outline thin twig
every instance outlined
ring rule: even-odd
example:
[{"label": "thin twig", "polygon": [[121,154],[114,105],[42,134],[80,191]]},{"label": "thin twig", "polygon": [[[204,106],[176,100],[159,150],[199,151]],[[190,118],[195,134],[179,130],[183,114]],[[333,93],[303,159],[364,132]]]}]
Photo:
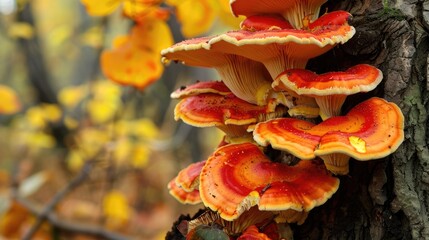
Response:
[{"label": "thin twig", "polygon": [[[83,234],[101,238],[107,240],[127,240],[128,238],[122,235],[115,233],[109,231],[103,228],[95,226],[89,226],[88,224],[84,225],[70,222],[59,219],[53,211],[44,216],[46,220],[55,227],[60,229],[63,231],[69,232],[75,234]],[[16,200],[27,209],[35,215],[39,216],[43,214],[43,210],[41,211],[32,203],[28,200],[23,198],[17,198]]]},{"label": "thin twig", "polygon": [[51,212],[64,197],[71,191],[78,186],[87,178],[90,171],[94,163],[93,161],[87,161],[78,175],[73,179],[60,191],[56,194],[53,198],[39,214],[37,214],[37,218],[36,222],[26,234],[23,238],[23,240],[31,240],[32,237],[46,219]]}]

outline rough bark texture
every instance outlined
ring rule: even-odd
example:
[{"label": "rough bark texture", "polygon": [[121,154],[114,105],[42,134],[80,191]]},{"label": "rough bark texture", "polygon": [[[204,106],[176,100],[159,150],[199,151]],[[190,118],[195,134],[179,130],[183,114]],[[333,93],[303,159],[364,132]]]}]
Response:
[{"label": "rough bark texture", "polygon": [[387,158],[368,162],[351,161],[350,175],[341,177],[341,185],[339,191],[324,205],[314,210],[302,226],[292,226],[295,239],[429,239],[429,158],[428,143],[429,133],[428,128],[429,48],[429,0],[346,0],[342,1],[329,1],[328,10],[345,9],[353,14],[352,24],[358,32],[350,42],[309,63],[309,68],[316,71],[339,70],[360,63],[368,63],[376,66],[384,72],[384,82],[373,92],[348,98],[344,111],[362,100],[375,95],[396,103],[402,110],[405,117],[405,141],[395,153]]}]

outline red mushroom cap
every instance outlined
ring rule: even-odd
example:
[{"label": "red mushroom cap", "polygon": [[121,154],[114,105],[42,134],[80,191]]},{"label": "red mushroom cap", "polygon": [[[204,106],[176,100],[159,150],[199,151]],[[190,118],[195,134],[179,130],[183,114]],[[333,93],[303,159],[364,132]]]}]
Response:
[{"label": "red mushroom cap", "polygon": [[280,211],[290,209],[298,211],[308,211],[317,206],[322,204],[335,193],[340,181],[328,174],[325,168],[316,161],[300,161],[296,166],[289,166],[285,164],[271,162],[257,146],[251,143],[242,144],[231,144],[220,148],[209,158],[200,175],[200,195],[204,205],[219,213],[222,218],[229,221],[234,220],[251,207],[257,205],[262,211]]},{"label": "red mushroom cap", "polygon": [[282,15],[297,28],[301,28],[306,17],[310,17],[311,20],[314,20],[318,17],[321,5],[328,0],[279,0],[275,1],[269,0],[231,0],[230,3],[232,11],[235,16],[241,15],[248,16],[266,14],[278,14]]},{"label": "red mushroom cap", "polygon": [[293,26],[285,19],[282,16],[278,15],[253,15],[255,16],[250,16],[241,22],[240,27],[242,30],[251,31],[272,30],[289,29],[293,29]]},{"label": "red mushroom cap", "polygon": [[202,169],[205,164],[206,161],[202,161],[195,163],[191,164],[187,167],[179,172],[179,173],[175,179],[175,182],[177,186],[181,187],[184,191],[189,192],[193,191],[197,189],[198,189],[199,179],[200,174]]},{"label": "red mushroom cap", "polygon": [[[337,44],[346,42],[355,34],[355,29],[349,25],[346,18],[338,18],[338,12],[327,13],[321,21],[326,22],[326,18],[333,16],[336,20],[329,25],[321,27],[317,20],[311,25],[315,27],[303,30],[293,29],[269,30],[263,30],[254,32],[241,30],[237,31],[231,31],[212,38],[208,43],[210,47],[213,51],[221,51],[227,53],[239,55],[263,63],[270,73],[273,80],[285,69],[298,68],[304,68],[308,60],[324,53],[331,49]],[[351,15],[344,11],[340,11],[340,15],[346,15],[350,17]]]},{"label": "red mushroom cap", "polygon": [[320,114],[323,120],[332,116],[336,116],[340,115],[341,106],[342,106],[347,96],[353,94],[360,92],[367,92],[373,90],[381,82],[383,75],[380,70],[372,66],[365,64],[361,64],[350,68],[343,72],[331,72],[319,75],[308,70],[300,69],[293,69],[287,70],[280,74],[272,84],[273,88],[291,91],[299,95],[314,97],[320,108]]},{"label": "red mushroom cap", "polygon": [[327,168],[337,174],[346,174],[348,171],[348,160],[350,157],[362,161],[381,158],[390,154],[396,150],[402,142],[404,138],[404,118],[400,110],[394,103],[390,103],[380,98],[372,98],[354,107],[346,116],[332,117],[317,125],[306,121],[288,118],[279,119],[275,119],[257,124],[253,132],[255,141],[263,146],[269,143],[276,149],[287,151],[300,158],[307,159],[315,158],[318,156],[324,159]]}]

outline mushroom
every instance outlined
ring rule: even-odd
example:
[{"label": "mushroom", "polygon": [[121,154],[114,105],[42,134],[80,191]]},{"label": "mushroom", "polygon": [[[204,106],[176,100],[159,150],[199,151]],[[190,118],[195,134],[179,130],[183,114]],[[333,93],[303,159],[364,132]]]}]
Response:
[{"label": "mushroom", "polygon": [[226,85],[221,81],[199,81],[194,84],[187,86],[183,86],[178,89],[172,93],[171,93],[170,97],[175,99],[180,98],[197,95],[203,93],[214,93],[222,95],[227,95],[231,93],[232,93]]},{"label": "mushroom", "polygon": [[287,70],[279,75],[272,85],[274,89],[281,90],[291,91],[299,95],[314,97],[320,109],[320,116],[324,120],[332,116],[340,116],[341,108],[347,96],[350,95],[361,92],[367,92],[373,90],[381,82],[383,75],[380,70],[372,66],[365,64],[361,64],[350,68],[343,72],[331,72],[319,75],[308,70],[300,69],[295,69]]},{"label": "mushroom", "polygon": [[[161,51],[165,64],[169,61],[179,61],[189,66],[210,67],[215,68],[221,77],[226,86],[239,98],[253,104],[264,105],[273,97],[282,98],[272,91],[271,86],[271,79],[267,71],[261,63],[233,54],[229,54],[222,51],[213,51],[208,44],[210,37],[202,37],[183,41]],[[286,102],[284,98],[280,101]]]},{"label": "mushroom", "polygon": [[266,234],[259,232],[259,229],[254,225],[250,225],[237,239],[238,240],[272,240]]},{"label": "mushroom", "polygon": [[275,119],[257,124],[254,129],[254,140],[259,144],[263,146],[270,144],[275,149],[286,151],[302,159],[312,159],[319,157],[323,159],[328,170],[336,174],[344,175],[348,173],[349,169],[349,161],[350,157],[362,161],[382,158],[394,152],[402,142],[404,138],[404,118],[399,108],[393,103],[388,102],[383,99],[374,97],[361,103],[356,106],[345,116],[340,116],[332,117],[317,125],[303,120],[288,118],[283,118]]},{"label": "mushroom", "polygon": [[274,215],[272,212],[264,211],[259,211],[256,206],[251,208],[245,212],[239,217],[233,221],[228,221],[220,217],[218,213],[215,212],[208,209],[202,214],[198,217],[188,222],[188,232],[192,231],[192,230],[201,225],[217,225],[221,227],[225,233],[231,236],[236,235],[241,233],[248,227],[255,224],[259,224],[269,222],[273,220]]},{"label": "mushroom", "polygon": [[240,27],[242,30],[251,31],[272,30],[290,29],[294,29],[294,27],[285,19],[282,16],[278,15],[253,15],[255,16],[250,16],[248,17],[240,23]]},{"label": "mushroom", "polygon": [[199,176],[203,167],[204,166],[206,161],[199,161],[201,162],[193,163],[184,169],[180,171],[175,180],[176,185],[183,189],[183,190],[187,192],[191,192],[195,190],[198,190],[199,180]]},{"label": "mushroom", "polygon": [[290,29],[251,31],[240,30],[236,31],[230,31],[224,34],[219,35],[208,40],[208,44],[211,50],[226,53],[242,56],[264,64],[273,79],[286,69],[297,68],[305,68],[308,59],[318,56],[328,51],[338,44],[347,42],[355,33],[355,29],[348,24],[348,20],[351,16],[350,13],[343,11],[337,11],[326,14],[322,17],[314,22],[306,29]]},{"label": "mushroom", "polygon": [[255,123],[283,115],[285,113],[285,109],[280,106],[276,108],[277,104],[274,99],[264,106],[259,106],[252,104],[240,99],[233,94],[223,95],[211,93],[203,93],[201,94],[187,97],[181,100],[175,107],[175,120],[181,119],[187,124],[198,127],[209,127],[216,126],[227,134],[226,142],[235,141],[252,141],[251,134],[247,132],[247,126]]},{"label": "mushroom", "polygon": [[261,1],[259,0],[231,0],[230,3],[232,12],[236,16],[240,15],[249,16],[265,14],[279,14],[286,18],[295,28],[299,29],[303,27],[304,23],[303,23],[307,18],[311,21],[313,21],[318,17],[321,5],[328,0],[282,0],[278,1],[266,0]]},{"label": "mushroom", "polygon": [[185,191],[185,190],[180,187],[175,183],[175,178],[168,183],[168,185],[169,193],[180,202],[184,204],[191,204],[193,205],[201,203],[200,194],[198,189],[196,189],[190,192]]},{"label": "mushroom", "polygon": [[257,204],[259,210],[276,212],[290,210],[301,212],[308,212],[313,208],[322,204],[335,193],[339,185],[339,180],[331,176],[318,161],[301,161],[292,167],[286,164],[272,162],[255,144],[249,143],[230,144],[220,148],[209,157],[200,175],[200,196],[205,206],[218,213],[224,219],[230,221],[236,219],[244,212]]}]

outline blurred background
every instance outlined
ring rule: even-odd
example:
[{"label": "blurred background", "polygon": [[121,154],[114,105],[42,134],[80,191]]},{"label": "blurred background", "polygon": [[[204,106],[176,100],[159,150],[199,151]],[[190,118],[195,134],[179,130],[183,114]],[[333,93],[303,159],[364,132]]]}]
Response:
[{"label": "blurred background", "polygon": [[[173,111],[176,101],[169,98],[170,93],[181,86],[200,80],[218,79],[211,69],[190,68],[179,64],[159,68],[159,77],[152,77],[147,85],[135,87],[131,78],[118,83],[107,77],[122,70],[114,64],[101,66],[100,56],[118,47],[118,36],[131,36],[132,28],[153,23],[152,19],[139,16],[139,4],[156,8],[156,20],[162,20],[173,38],[169,45],[187,38],[219,33],[238,26],[240,19],[234,18],[229,12],[228,0],[217,1],[203,0],[166,1],[136,0],[0,0],[0,239],[162,239],[180,214],[195,213],[200,206],[188,206],[180,204],[168,194],[167,184],[181,170],[193,162],[203,160],[212,152],[223,136],[215,129],[197,129],[175,121]],[[138,41],[152,49],[159,48],[157,39],[164,39],[164,33],[158,32],[151,38],[141,35]],[[153,57],[158,64],[161,60],[158,51]],[[132,64],[145,69],[137,60]],[[118,66],[123,63],[119,57]]]}]

